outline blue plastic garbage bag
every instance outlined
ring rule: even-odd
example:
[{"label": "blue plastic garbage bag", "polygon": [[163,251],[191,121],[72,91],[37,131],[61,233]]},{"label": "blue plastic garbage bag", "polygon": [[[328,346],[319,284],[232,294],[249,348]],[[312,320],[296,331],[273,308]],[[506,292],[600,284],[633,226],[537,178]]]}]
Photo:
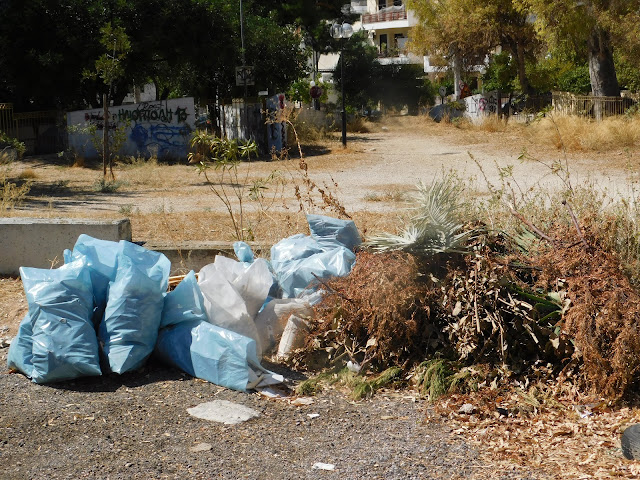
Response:
[{"label": "blue plastic garbage bag", "polygon": [[99,349],[95,331],[91,321],[94,305],[90,272],[82,258],[55,269],[19,268],[28,301],[32,336],[31,378],[37,383],[44,383],[67,380],[85,376],[101,375],[98,353]]},{"label": "blue plastic garbage bag", "polygon": [[245,263],[252,263],[254,260],[254,255],[252,250],[250,246],[245,242],[237,241],[233,243],[234,252],[239,261]]},{"label": "blue plastic garbage bag", "polygon": [[300,296],[309,287],[312,291],[319,279],[326,279],[337,276],[345,276],[350,272],[355,262],[355,255],[351,249],[361,242],[359,234],[353,222],[317,215],[307,215],[312,236],[307,236],[300,234],[289,237],[280,241],[271,248],[271,264],[284,299]]},{"label": "blue plastic garbage bag", "polygon": [[81,234],[78,238],[72,252],[65,250],[64,254],[65,264],[84,256],[90,269],[93,288],[95,308],[93,319],[93,323],[97,327],[103,316],[107,301],[109,283],[115,279],[117,267],[117,256],[122,251],[124,243],[110,241],[97,239],[85,234]]},{"label": "blue plastic garbage bag", "polygon": [[332,277],[341,277],[349,274],[356,260],[356,255],[350,250],[344,247],[337,247],[332,250],[328,250],[299,260],[294,260],[286,264],[277,272],[279,285],[283,293],[283,298],[289,298],[298,297],[310,289],[312,290],[318,283],[318,279],[328,279]]},{"label": "blue plastic garbage bag", "polygon": [[33,369],[32,360],[32,348],[33,344],[32,337],[31,316],[27,314],[20,324],[17,336],[13,340],[10,345],[7,359],[8,367],[19,371],[31,378]]},{"label": "blue plastic garbage bag", "polygon": [[98,335],[103,351],[107,358],[110,371],[121,374],[139,368],[153,351],[156,341],[164,303],[164,293],[167,289],[170,262],[163,254],[149,250],[129,242],[122,241],[122,251],[118,254],[116,279],[110,283],[107,302],[104,317],[99,326]]},{"label": "blue plastic garbage bag", "polygon": [[342,220],[326,216],[309,214],[306,216],[312,237],[322,245],[331,248],[341,245],[351,250],[361,244],[361,238],[355,223],[351,220]]},{"label": "blue plastic garbage bag", "polygon": [[271,247],[271,265],[277,276],[284,266],[293,261],[303,259],[319,253],[323,253],[323,247],[312,237],[302,234],[297,234],[281,240]]},{"label": "blue plastic garbage bag", "polygon": [[183,322],[196,320],[203,321],[208,321],[204,303],[204,298],[197,281],[194,271],[190,271],[174,290],[168,293],[164,298],[164,304],[160,328],[163,328]]},{"label": "blue plastic garbage bag", "polygon": [[180,369],[192,376],[232,389],[240,391],[246,391],[250,376],[250,364],[259,364],[256,354],[256,344],[252,339],[204,321],[190,321],[173,325],[160,331],[156,346],[155,353],[164,362]]}]

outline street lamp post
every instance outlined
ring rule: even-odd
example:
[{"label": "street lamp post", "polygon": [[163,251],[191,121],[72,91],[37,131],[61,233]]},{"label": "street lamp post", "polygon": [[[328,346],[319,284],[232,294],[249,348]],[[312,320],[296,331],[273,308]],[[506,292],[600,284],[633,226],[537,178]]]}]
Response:
[{"label": "street lamp post", "polygon": [[337,39],[342,38],[341,47],[341,55],[340,59],[341,65],[341,79],[342,113],[342,143],[345,148],[347,143],[346,136],[346,118],[345,101],[344,86],[345,82],[344,75],[344,39],[350,38],[353,34],[353,28],[351,24],[345,22],[342,25],[338,24],[333,24],[331,28],[331,33],[332,37]]}]

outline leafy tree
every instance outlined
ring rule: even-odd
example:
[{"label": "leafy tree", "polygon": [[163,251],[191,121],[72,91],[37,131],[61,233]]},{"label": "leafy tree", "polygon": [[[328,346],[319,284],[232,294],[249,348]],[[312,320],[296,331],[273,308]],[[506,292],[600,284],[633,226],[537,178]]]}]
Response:
[{"label": "leafy tree", "polygon": [[335,21],[341,22],[346,21],[353,23],[359,16],[351,14],[343,8],[346,4],[346,0],[285,0],[274,4],[268,0],[262,0],[272,8],[275,8],[276,15],[284,24],[293,25],[300,28],[306,46],[310,48],[313,54],[313,72],[317,74],[319,55],[339,51],[340,47],[339,42],[332,38],[329,31],[329,24]]},{"label": "leafy tree", "polygon": [[640,9],[640,0],[556,0],[551,2],[547,0],[517,0],[525,7],[530,7],[537,17],[536,24],[539,32],[553,48],[575,52],[576,55],[586,54],[588,60],[591,88],[595,96],[618,96],[620,92],[614,60],[614,46],[620,46],[630,52],[638,51],[640,44],[638,37],[638,13]]},{"label": "leafy tree", "polygon": [[471,66],[482,62],[485,56],[490,50],[490,31],[481,10],[477,9],[474,0],[409,0],[408,5],[416,14],[419,22],[412,30],[410,41],[410,48],[416,53],[438,56],[446,60],[453,71],[456,96],[459,96],[463,70],[468,70]]},{"label": "leafy tree", "polygon": [[[344,41],[344,48],[339,61],[336,66],[333,78],[335,82],[337,91],[341,92],[344,84],[345,103],[353,108],[359,109],[371,106],[375,98],[375,89],[374,80],[377,76],[379,66],[377,49],[368,43],[365,32],[355,32],[352,37]],[[344,77],[343,79],[341,63],[344,59]]]},{"label": "leafy tree", "polygon": [[378,60],[378,53],[375,47],[368,43],[365,32],[360,31],[355,33],[344,45],[344,79],[342,78],[341,59],[336,66],[334,77],[337,91],[341,93],[344,80],[345,102],[351,109],[357,110],[374,107],[380,103],[384,108],[402,108],[407,105],[411,113],[416,113],[419,103],[433,103],[434,92],[430,82],[422,78],[424,75],[421,67],[417,65],[401,65],[397,64],[381,65]]},{"label": "leafy tree", "polygon": [[108,23],[100,29],[101,35],[100,43],[106,51],[95,62],[95,72],[84,71],[85,78],[92,78],[99,77],[108,88],[108,93],[103,95],[103,106],[104,110],[102,146],[103,166],[103,182],[107,175],[107,165],[113,181],[114,180],[112,156],[109,147],[110,136],[109,131],[109,106],[113,83],[124,76],[124,71],[123,62],[126,58],[131,47],[128,37],[122,27],[115,27]]},{"label": "leafy tree", "polygon": [[511,0],[409,0],[409,6],[415,10],[420,21],[412,32],[411,43],[413,50],[419,53],[439,56],[448,60],[454,74],[455,93],[459,95],[459,87],[463,71],[471,66],[483,63],[486,56],[500,46],[512,56],[522,91],[529,92],[530,88],[526,73],[526,61],[533,58],[540,45],[536,38],[536,33],[526,11]]},{"label": "leafy tree", "polygon": [[588,64],[574,66],[573,68],[566,70],[559,75],[557,81],[557,89],[579,95],[588,95],[591,90],[591,84]]},{"label": "leafy tree", "polygon": [[627,60],[626,56],[620,55],[615,55],[614,57],[618,79],[621,87],[637,93],[640,92],[640,69],[638,68],[632,63]]},{"label": "leafy tree", "polygon": [[87,83],[83,84],[82,73],[100,55],[99,30],[105,22],[104,10],[100,0],[6,0],[0,3],[0,76],[0,101],[10,101],[18,110],[65,108],[83,103],[84,98],[91,97],[95,100],[95,88]]},{"label": "leafy tree", "polygon": [[586,59],[576,59],[568,58],[559,51],[555,51],[554,55],[550,54],[533,62],[527,63],[527,74],[532,86],[536,91],[543,92],[548,92],[554,90],[561,90],[583,95],[588,94],[591,90],[589,74]]},{"label": "leafy tree", "polygon": [[506,92],[512,92],[514,89],[514,84],[516,80],[517,72],[517,67],[516,63],[508,53],[499,53],[491,56],[490,60],[483,78],[483,84],[485,89],[490,91],[495,90]]}]

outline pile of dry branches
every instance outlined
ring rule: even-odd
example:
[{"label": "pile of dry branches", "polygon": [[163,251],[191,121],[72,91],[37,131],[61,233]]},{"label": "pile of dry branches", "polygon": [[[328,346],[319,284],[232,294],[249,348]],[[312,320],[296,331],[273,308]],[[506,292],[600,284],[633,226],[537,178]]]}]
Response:
[{"label": "pile of dry branches", "polygon": [[427,258],[397,252],[376,254],[359,251],[355,268],[348,277],[331,281],[323,301],[317,308],[317,315],[306,350],[307,359],[313,357],[316,368],[318,356],[324,356],[328,365],[349,361],[360,363],[364,371],[375,372],[396,365],[408,370],[425,360],[437,357],[447,359],[460,366],[487,365],[518,377],[539,380],[543,370],[546,380],[570,380],[583,391],[618,399],[633,389],[632,381],[640,368],[640,297],[628,281],[615,257],[599,248],[597,238],[587,230],[579,234],[557,227],[552,234],[554,247],[537,249],[537,253],[527,256],[505,251],[504,238],[484,236],[469,254],[439,255]]}]

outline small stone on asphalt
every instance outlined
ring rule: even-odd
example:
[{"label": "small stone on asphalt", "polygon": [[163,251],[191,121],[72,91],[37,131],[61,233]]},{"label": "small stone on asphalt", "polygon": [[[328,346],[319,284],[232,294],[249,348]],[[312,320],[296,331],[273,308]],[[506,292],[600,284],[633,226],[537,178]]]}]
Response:
[{"label": "small stone on asphalt", "polygon": [[196,418],[223,423],[227,425],[234,425],[259,416],[258,412],[246,406],[223,400],[215,400],[215,401],[203,403],[187,410],[188,413]]},{"label": "small stone on asphalt", "polygon": [[200,443],[190,448],[190,451],[196,453],[201,452],[208,451],[212,449],[212,445],[208,443]]}]

